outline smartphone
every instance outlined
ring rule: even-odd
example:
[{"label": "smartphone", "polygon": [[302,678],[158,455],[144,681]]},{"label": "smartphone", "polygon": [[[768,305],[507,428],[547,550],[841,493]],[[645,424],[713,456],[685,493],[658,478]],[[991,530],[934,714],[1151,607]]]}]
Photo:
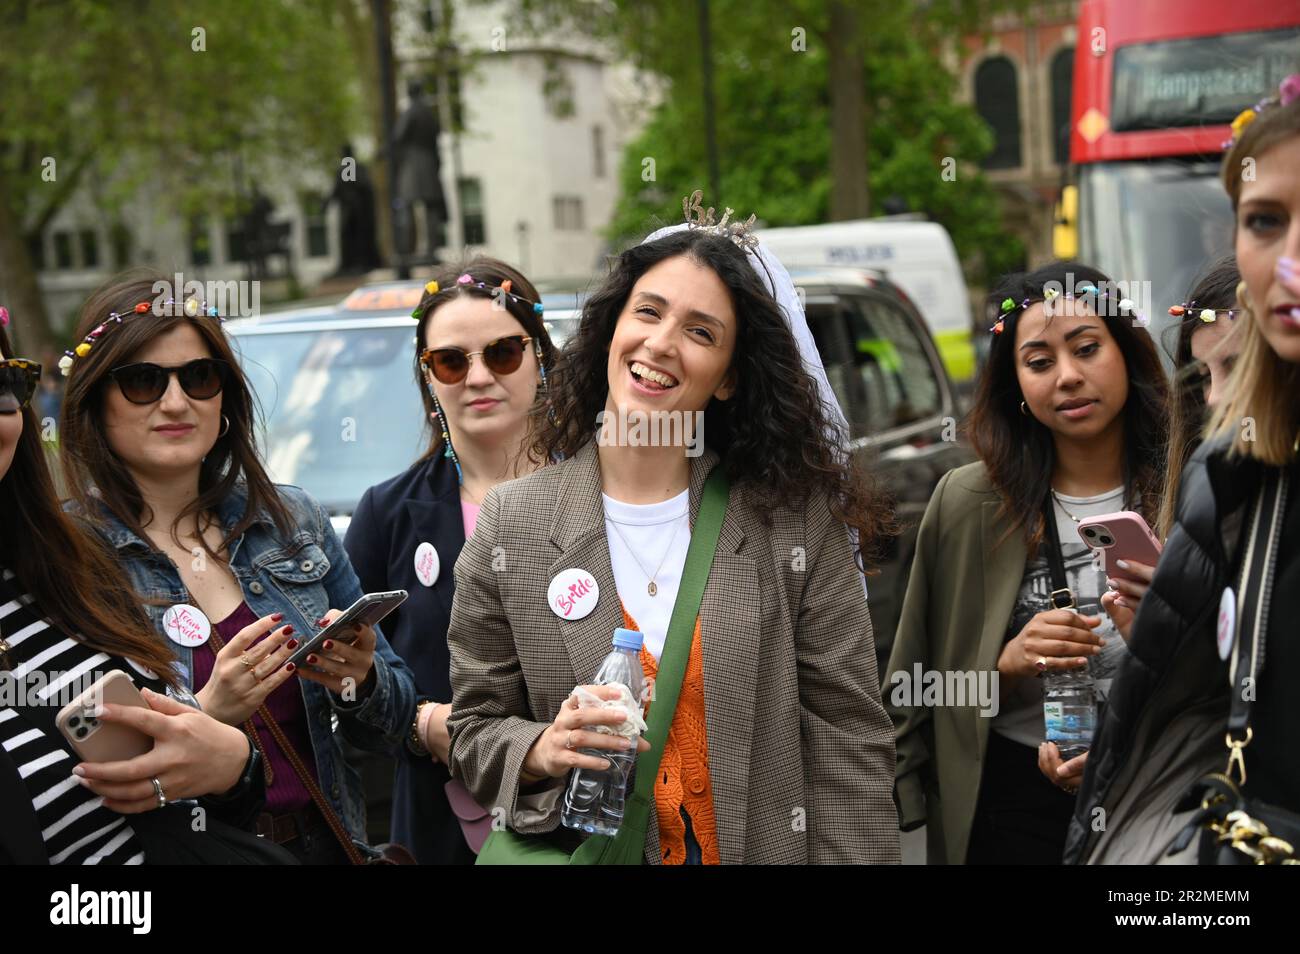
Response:
[{"label": "smartphone", "polygon": [[326,640],[333,639],[350,643],[354,641],[357,635],[352,628],[353,624],[374,626],[406,600],[409,594],[404,590],[372,593],[363,596],[325,628],[305,639],[287,660],[286,664],[291,662],[297,667],[305,665],[307,656],[317,652]]},{"label": "smartphone", "polygon": [[120,670],[114,670],[98,680],[89,688],[60,710],[56,718],[56,725],[80,758],[88,762],[111,762],[132,759],[153,749],[154,739],[136,728],[118,724],[104,724],[92,715],[97,706],[105,702],[123,706],[132,706],[150,709],[128,675]]},{"label": "smartphone", "polygon": [[1078,532],[1087,546],[1104,554],[1104,569],[1108,576],[1138,582],[1144,581],[1114,565],[1118,559],[1154,566],[1158,563],[1162,547],[1140,514],[1128,510],[1082,519],[1078,526]]}]

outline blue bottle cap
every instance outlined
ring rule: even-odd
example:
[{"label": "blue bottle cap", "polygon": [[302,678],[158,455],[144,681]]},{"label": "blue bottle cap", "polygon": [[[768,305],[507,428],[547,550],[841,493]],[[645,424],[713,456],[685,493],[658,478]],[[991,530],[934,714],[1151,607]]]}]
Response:
[{"label": "blue bottle cap", "polygon": [[641,632],[624,628],[617,628],[614,632],[612,643],[615,647],[637,651],[641,649],[643,642],[643,635]]}]

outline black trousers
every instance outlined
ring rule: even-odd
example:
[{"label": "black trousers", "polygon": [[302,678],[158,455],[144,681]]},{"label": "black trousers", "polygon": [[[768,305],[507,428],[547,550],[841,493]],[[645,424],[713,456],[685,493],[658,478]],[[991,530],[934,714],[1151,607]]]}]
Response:
[{"label": "black trousers", "polygon": [[1037,766],[1037,749],[1009,740],[990,728],[988,744],[977,805],[970,835],[966,863],[974,865],[1057,865],[1061,863],[1067,831],[1075,803],[1075,796],[1064,792],[1045,777]]}]

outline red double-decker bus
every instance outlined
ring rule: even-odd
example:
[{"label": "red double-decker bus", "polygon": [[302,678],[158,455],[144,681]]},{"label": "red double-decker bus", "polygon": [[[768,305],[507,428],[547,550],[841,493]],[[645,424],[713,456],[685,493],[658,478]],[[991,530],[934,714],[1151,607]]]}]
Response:
[{"label": "red double-decker bus", "polygon": [[1300,70],[1300,0],[1083,0],[1078,23],[1074,67],[1070,155],[1077,192],[1078,258],[1097,266],[1118,281],[1151,283],[1154,332],[1168,305],[1182,300],[1194,278],[1211,259],[1232,251],[1232,218],[1229,202],[1216,177],[1232,121],[1242,109],[1275,92],[1284,76]]}]

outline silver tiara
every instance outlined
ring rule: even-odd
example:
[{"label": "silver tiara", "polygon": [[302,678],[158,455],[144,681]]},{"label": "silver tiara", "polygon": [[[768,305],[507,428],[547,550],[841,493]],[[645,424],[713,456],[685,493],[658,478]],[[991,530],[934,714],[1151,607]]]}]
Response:
[{"label": "silver tiara", "polygon": [[713,206],[706,210],[702,206],[703,190],[695,190],[690,196],[684,198],[682,204],[684,217],[687,224],[692,230],[702,230],[712,234],[731,239],[737,246],[746,251],[753,251],[758,245],[760,239],[751,231],[757,218],[753,213],[746,221],[729,221],[734,209],[726,208],[721,221],[715,222]]}]

